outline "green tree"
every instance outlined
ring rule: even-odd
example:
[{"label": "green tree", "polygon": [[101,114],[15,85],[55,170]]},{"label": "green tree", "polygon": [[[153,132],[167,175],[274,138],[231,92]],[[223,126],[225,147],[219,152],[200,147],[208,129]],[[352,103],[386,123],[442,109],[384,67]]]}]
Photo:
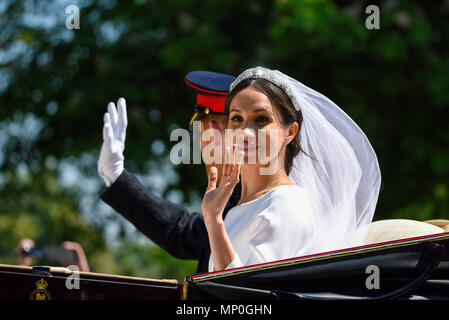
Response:
[{"label": "green tree", "polygon": [[[398,218],[419,219],[448,218],[449,132],[447,126],[449,95],[449,38],[447,1],[380,1],[380,30],[368,30],[365,26],[367,1],[294,0],[238,1],[157,0],[113,1],[72,1],[81,8],[80,30],[68,30],[65,26],[65,4],[59,1],[5,0],[0,5],[0,218],[2,263],[13,263],[14,259],[10,250],[21,236],[36,237],[41,243],[78,239],[86,249],[94,271],[170,278],[194,272],[194,263],[176,260],[147,242],[137,241],[137,233],[124,219],[92,200],[93,205],[84,206],[85,198],[103,190],[96,172],[96,162],[101,144],[102,117],[108,102],[123,96],[127,99],[129,123],[125,153],[127,168],[141,177],[147,187],[162,195],[197,209],[206,184],[203,165],[173,166],[166,163],[170,148],[169,134],[173,128],[187,126],[195,98],[193,90],[183,83],[184,75],[193,70],[207,70],[235,74],[256,65],[279,69],[329,97],[350,115],[366,133],[378,155],[383,178],[375,219]],[[106,231],[109,225],[118,226],[118,243],[110,244]],[[77,183],[67,184],[70,164],[80,173]],[[98,182],[90,189],[88,178]]]}]

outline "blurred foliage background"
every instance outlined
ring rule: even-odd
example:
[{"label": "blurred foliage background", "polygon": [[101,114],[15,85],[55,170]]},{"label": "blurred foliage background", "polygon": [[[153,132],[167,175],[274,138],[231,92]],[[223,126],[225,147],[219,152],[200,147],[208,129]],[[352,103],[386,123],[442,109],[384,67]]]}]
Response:
[{"label": "blurred foliage background", "polygon": [[[32,238],[40,246],[67,240],[79,242],[84,248],[92,271],[144,277],[181,279],[196,270],[196,262],[178,260],[170,256],[142,235],[128,222],[99,199],[105,187],[95,171],[102,140],[102,119],[108,102],[123,96],[127,99],[129,121],[125,154],[127,169],[137,175],[147,187],[164,197],[198,211],[206,183],[203,165],[172,165],[168,159],[170,148],[176,143],[168,140],[173,128],[187,127],[195,100],[195,92],[182,81],[187,73],[194,70],[209,70],[237,75],[246,68],[261,65],[282,71],[329,97],[350,115],[366,133],[378,155],[383,178],[375,219],[402,218],[422,220],[449,217],[449,125],[449,1],[386,1],[272,0],[268,1],[126,0],[2,0],[0,4],[0,264],[18,264],[14,249],[21,238]],[[365,7],[374,3],[380,8],[380,29],[367,30]],[[66,29],[66,7],[73,4],[80,8],[80,29]]]}]

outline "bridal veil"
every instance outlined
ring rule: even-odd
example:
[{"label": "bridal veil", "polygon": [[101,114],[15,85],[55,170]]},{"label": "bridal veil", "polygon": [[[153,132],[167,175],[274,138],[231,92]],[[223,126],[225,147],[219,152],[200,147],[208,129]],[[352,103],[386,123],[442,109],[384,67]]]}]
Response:
[{"label": "bridal veil", "polygon": [[372,220],[376,206],[380,187],[381,177],[378,161],[375,153],[365,134],[347,114],[328,98],[294,79],[276,70],[272,70],[261,67],[255,67],[241,73],[231,85],[231,90],[242,80],[250,78],[262,78],[270,81],[286,92],[297,110],[301,110],[303,117],[303,123],[299,133],[301,147],[305,153],[301,152],[295,157],[289,176],[294,183],[307,189],[314,212],[314,242],[319,243],[321,252],[361,245],[369,224]]}]

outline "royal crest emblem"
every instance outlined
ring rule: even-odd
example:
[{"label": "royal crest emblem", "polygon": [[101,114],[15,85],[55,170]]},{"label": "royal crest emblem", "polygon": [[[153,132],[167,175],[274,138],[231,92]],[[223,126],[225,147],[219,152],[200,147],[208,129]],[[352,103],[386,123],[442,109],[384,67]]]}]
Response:
[{"label": "royal crest emblem", "polygon": [[48,284],[42,277],[40,280],[36,282],[36,285],[37,289],[33,290],[31,294],[30,295],[30,300],[51,300],[51,295],[46,289],[46,288],[48,285]]}]

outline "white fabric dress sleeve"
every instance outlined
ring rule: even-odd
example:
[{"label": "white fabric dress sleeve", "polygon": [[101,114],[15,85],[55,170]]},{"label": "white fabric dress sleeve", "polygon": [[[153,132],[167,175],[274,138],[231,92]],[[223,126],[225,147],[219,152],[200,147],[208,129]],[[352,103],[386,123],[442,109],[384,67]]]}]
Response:
[{"label": "white fabric dress sleeve", "polygon": [[240,260],[239,256],[236,254],[235,258],[233,260],[225,269],[225,270],[230,269],[242,267],[244,266],[242,262]]}]

